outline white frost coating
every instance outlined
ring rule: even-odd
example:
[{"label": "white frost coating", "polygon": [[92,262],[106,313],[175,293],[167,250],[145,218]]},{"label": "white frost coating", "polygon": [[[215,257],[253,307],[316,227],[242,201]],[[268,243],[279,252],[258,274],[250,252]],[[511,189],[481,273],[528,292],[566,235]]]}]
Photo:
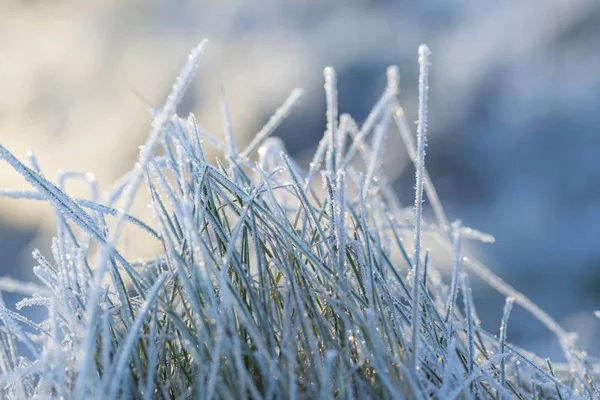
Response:
[{"label": "white frost coating", "polygon": [[417,369],[418,359],[420,320],[419,314],[420,306],[421,245],[421,230],[422,214],[423,192],[423,178],[425,162],[426,131],[427,127],[427,107],[428,73],[429,59],[430,51],[426,45],[419,46],[419,106],[418,113],[419,117],[417,135],[416,183],[415,190],[415,222],[414,235],[413,272],[413,293],[412,336],[413,354],[412,358],[413,368]]}]

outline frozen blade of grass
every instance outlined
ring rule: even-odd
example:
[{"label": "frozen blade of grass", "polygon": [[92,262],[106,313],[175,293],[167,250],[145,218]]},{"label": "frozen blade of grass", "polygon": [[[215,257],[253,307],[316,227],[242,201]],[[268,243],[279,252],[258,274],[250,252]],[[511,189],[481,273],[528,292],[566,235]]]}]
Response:
[{"label": "frozen blade of grass", "polygon": [[61,190],[38,173],[33,171],[28,167],[23,164],[7,150],[4,146],[0,145],[0,158],[6,161],[33,186],[41,192],[46,199],[50,202],[60,211],[71,218],[84,229],[98,237],[102,237],[102,234],[96,230],[95,221],[68,196]]},{"label": "frozen blade of grass", "polygon": [[135,168],[126,173],[118,179],[112,184],[110,189],[104,194],[104,203],[110,206],[121,196],[125,188],[129,183],[135,172]]},{"label": "frozen blade of grass", "polygon": [[[52,298],[48,307],[49,317],[53,349],[52,349],[58,365],[64,365],[64,360],[60,340],[61,333],[59,329],[57,307],[58,307],[56,298]],[[66,398],[67,392],[65,384],[65,378],[61,371],[55,371],[54,378],[59,396]]]},{"label": "frozen blade of grass", "polygon": [[319,143],[312,160],[309,165],[309,169],[304,181],[303,192],[307,193],[314,176],[319,169],[322,163],[324,157],[328,147],[328,136],[323,136]]},{"label": "frozen blade of grass", "polygon": [[[113,216],[116,216],[120,214],[119,210],[91,201],[84,199],[74,199],[80,205],[94,211]],[[124,215],[125,220],[132,223],[152,236],[157,239],[161,239],[160,238],[157,232],[147,224],[139,219],[129,214]]]},{"label": "frozen blade of grass", "polygon": [[443,382],[438,394],[437,397],[441,399],[444,399],[448,397],[448,392],[452,387],[452,381],[456,380],[454,374],[458,372],[458,363],[457,359],[456,350],[457,344],[455,339],[449,337],[447,356],[445,362],[445,367],[443,376],[442,381]]},{"label": "frozen blade of grass", "polygon": [[454,328],[454,307],[457,299],[458,285],[458,281],[460,272],[461,260],[460,250],[461,242],[461,221],[455,221],[452,226],[452,233],[454,238],[453,261],[453,270],[450,290],[450,294],[448,298],[446,309],[446,315],[445,319],[447,324],[447,330],[446,337],[448,341],[453,334]]},{"label": "frozen blade of grass", "polygon": [[[96,221],[79,206],[74,200],[53,184],[42,176],[26,167],[7,150],[4,146],[0,145],[0,158],[4,159],[18,172],[28,181],[42,193],[44,193],[47,199],[61,212],[65,214],[100,243],[105,244],[106,240],[103,233],[98,230]],[[136,272],[130,269],[127,262],[118,251],[111,246],[107,246],[111,249],[106,251],[106,258],[110,255],[114,255],[130,274],[136,275]],[[143,283],[144,281],[140,276],[138,281]]]},{"label": "frozen blade of grass", "polygon": [[172,251],[170,256],[173,261],[172,263],[175,264],[177,274],[182,283],[183,289],[187,296],[191,304],[193,312],[194,312],[196,317],[193,322],[196,324],[196,329],[200,328],[200,324],[198,320],[202,314],[202,307],[199,301],[198,296],[198,292],[194,286],[192,281],[186,272],[183,266],[183,261],[175,251]]},{"label": "frozen blade of grass", "polygon": [[422,214],[423,192],[423,180],[425,160],[426,131],[427,127],[427,107],[428,73],[429,59],[430,51],[426,45],[419,46],[419,57],[418,59],[420,67],[419,78],[419,118],[418,122],[416,172],[415,203],[415,227],[414,231],[413,278],[413,300],[412,339],[413,350],[412,359],[412,366],[416,370],[419,361],[418,356],[420,321],[419,313],[420,307],[419,296],[420,298],[420,286],[421,228]]},{"label": "frozen blade of grass", "polygon": [[158,319],[156,306],[153,310],[150,327],[150,344],[148,357],[149,363],[147,370],[147,377],[146,384],[143,395],[144,395],[144,400],[151,400],[154,388],[154,384],[156,364],[158,357],[156,353],[156,343],[159,338],[156,338],[157,332]]},{"label": "frozen blade of grass", "polygon": [[[232,257],[235,249],[235,244],[239,235],[241,231],[242,226],[246,223],[247,216],[253,205],[253,203],[259,194],[262,188],[266,183],[266,181],[262,181],[260,184],[255,187],[253,191],[248,197],[244,199],[243,203],[245,204],[243,209],[236,224],[232,230],[231,235],[228,246],[226,251],[226,255],[223,263],[227,265]],[[271,176],[266,176],[268,180]]]},{"label": "frozen blade of grass", "polygon": [[[40,193],[36,191],[23,189],[23,190],[0,189],[0,196],[19,199],[42,200],[46,200],[46,198]],[[120,212],[113,208],[85,199],[74,199],[75,203],[82,207],[105,214],[115,216]],[[131,222],[159,240],[159,237],[155,230],[142,221],[128,214],[125,217],[127,221]]]},{"label": "frozen blade of grass", "polygon": [[[546,359],[546,362],[549,370],[551,374],[555,379],[556,377],[550,359]],[[555,389],[559,399],[562,400],[564,400],[563,399],[562,395],[560,391],[559,385],[555,383]]]},{"label": "frozen blade of grass", "polygon": [[192,140],[192,145],[195,151],[196,158],[199,160],[201,165],[205,163],[205,158],[199,133],[199,130],[195,116],[193,113],[190,113],[187,120],[188,128],[193,141]]},{"label": "frozen blade of grass", "polygon": [[[491,235],[478,231],[469,227],[461,226],[461,235],[462,239],[466,239],[475,240],[479,241],[483,243],[495,243],[495,238]],[[422,226],[422,230],[425,232],[432,232],[437,233],[441,235],[446,235],[446,232],[441,229],[438,225],[434,225],[423,223]],[[407,224],[397,224],[397,228],[405,230],[411,230],[415,227],[411,224],[405,223]]]},{"label": "frozen blade of grass", "polygon": [[22,282],[11,278],[5,277],[0,277],[0,291],[19,293],[28,295],[41,294],[46,295],[50,295],[50,291],[49,288],[33,283],[27,282]]},{"label": "frozen blade of grass", "polygon": [[[186,201],[189,197],[190,193],[190,186],[188,183],[190,180],[188,174],[188,168],[189,164],[184,160],[184,151],[183,147],[179,141],[175,141],[176,154],[177,160],[176,164],[178,175],[178,183],[180,194],[182,199],[182,203]],[[192,154],[189,150],[187,154]]]},{"label": "frozen blade of grass", "polygon": [[[370,155],[372,152],[368,145],[364,141],[363,139],[358,138],[358,129],[355,122],[348,115],[343,115],[342,117],[345,122],[345,127],[348,133],[352,138],[353,140],[357,141],[357,147],[365,163],[369,163],[372,157]],[[377,187],[388,204],[388,207],[392,210],[399,210],[401,207],[394,190],[382,174],[375,174],[374,176],[377,180]],[[351,170],[351,167],[347,168]],[[346,165],[342,163],[341,165]]]},{"label": "frozen blade of grass", "polygon": [[11,318],[13,322],[19,322],[49,337],[51,336],[50,333],[38,324],[30,320],[24,316],[11,310],[10,310],[3,306],[0,306],[0,310],[2,314]]},{"label": "frozen blade of grass", "polygon": [[4,323],[7,328],[14,338],[15,338],[25,345],[27,348],[33,355],[36,359],[39,358],[40,354],[37,347],[34,342],[30,339],[29,335],[21,329],[15,318],[15,314],[3,306],[0,306],[0,318]]},{"label": "frozen blade of grass", "polygon": [[233,160],[237,154],[237,150],[235,145],[235,141],[232,127],[230,113],[228,104],[224,92],[223,88],[221,88],[221,102],[220,100],[221,115],[223,122],[225,133],[226,141],[228,148],[228,157]]},{"label": "frozen blade of grass", "polygon": [[367,297],[370,306],[373,307],[375,302],[374,277],[374,271],[371,248],[370,237],[367,216],[367,209],[365,201],[364,180],[362,173],[359,178],[359,195],[360,227],[363,232],[365,248],[365,254],[368,271],[368,275],[364,276],[367,283]]},{"label": "frozen blade of grass", "polygon": [[[165,129],[170,133],[166,137],[172,140],[175,144],[176,150],[179,146],[182,152],[189,155],[193,157],[195,154],[194,147],[187,135],[186,131],[183,124],[183,120],[176,114],[171,118],[170,124]],[[182,159],[182,165],[184,162]]]},{"label": "frozen blade of grass", "polygon": [[219,138],[213,134],[207,131],[199,129],[200,128],[196,127],[199,138],[203,142],[205,141],[209,143],[224,154],[227,155],[229,152],[228,145]]},{"label": "frozen blade of grass", "polygon": [[341,168],[343,163],[344,155],[345,148],[348,135],[349,126],[352,120],[349,114],[340,114],[336,138],[336,148],[337,148],[335,164],[337,168]]},{"label": "frozen blade of grass", "polygon": [[473,321],[471,305],[472,301],[471,294],[471,289],[469,284],[468,275],[464,273],[461,273],[461,287],[464,305],[466,322],[467,345],[468,353],[468,367],[467,372],[472,373],[473,369],[475,352],[474,348],[473,327]]},{"label": "frozen blade of grass", "polygon": [[0,196],[5,197],[16,199],[44,200],[45,200],[44,196],[38,192],[33,190],[21,189],[14,190],[10,189],[0,189]]},{"label": "frozen blade of grass", "polygon": [[[375,178],[377,170],[381,161],[383,146],[387,137],[387,132],[390,119],[390,113],[384,111],[384,115],[380,123],[376,126],[374,136],[372,150],[369,151],[370,157],[366,175],[365,191],[368,193],[372,180]],[[387,73],[388,81],[388,85],[386,89],[386,96],[394,95],[398,92],[399,78],[398,68],[393,66],[388,68]],[[381,184],[378,186],[383,189]]]},{"label": "frozen blade of grass", "polygon": [[[333,242],[337,241],[336,235],[335,224],[335,203],[333,190],[332,175],[331,171],[325,170],[321,171],[323,188],[327,195],[328,202],[329,226],[330,235],[333,239]],[[339,265],[337,265],[337,273],[338,275],[342,273],[339,269]],[[327,239],[323,238],[325,240],[329,240],[329,236]]]},{"label": "frozen blade of grass", "polygon": [[378,169],[381,161],[383,148],[387,135],[387,131],[389,122],[389,113],[386,113],[382,119],[382,120],[375,129],[373,141],[373,147],[371,151],[371,158],[367,170],[365,182],[365,189],[368,194],[369,189]]},{"label": "frozen blade of grass", "polygon": [[108,384],[110,376],[111,370],[111,353],[113,350],[112,339],[110,336],[110,313],[109,308],[105,306],[103,310],[102,318],[101,323],[101,335],[102,345],[100,357],[102,368],[103,376],[103,380],[99,384],[104,388],[102,389],[108,388]]},{"label": "frozen blade of grass", "polygon": [[40,306],[44,306],[49,307],[52,300],[48,297],[43,297],[35,296],[37,297],[25,298],[16,303],[15,306],[16,310],[20,310],[25,307]]},{"label": "frozen blade of grass", "polygon": [[468,227],[461,227],[461,232],[460,232],[462,237],[470,239],[477,240],[483,243],[495,243],[495,237],[489,234],[481,232],[475,229]]},{"label": "frozen blade of grass", "polygon": [[345,172],[341,169],[337,171],[337,176],[336,180],[337,184],[334,203],[335,207],[335,213],[334,222],[336,238],[337,242],[336,245],[338,253],[338,262],[342,276],[346,276],[344,272],[346,264],[346,242],[345,217]]},{"label": "frozen blade of grass", "polygon": [[392,65],[387,68],[386,72],[387,80],[387,84],[386,91],[391,95],[397,95],[399,92],[399,87],[400,75],[398,66]]},{"label": "frozen blade of grass", "polygon": [[[500,353],[505,353],[505,345],[506,341],[508,320],[515,300],[511,297],[507,297],[506,301],[504,306],[503,315],[500,328]],[[506,384],[505,373],[505,358],[501,359],[500,374],[500,383],[503,388]]]},{"label": "frozen blade of grass", "polygon": [[373,129],[382,112],[384,112],[389,103],[393,100],[396,94],[389,91],[387,89],[382,96],[372,109],[353,141],[344,158],[342,167],[346,167],[353,158],[360,144]]},{"label": "frozen blade of grass", "polygon": [[[336,145],[338,116],[337,81],[337,77],[334,68],[329,66],[324,69],[325,86],[327,110],[326,112],[327,118],[327,131],[328,143],[326,161],[327,169],[332,172],[336,170],[335,159],[336,161],[336,151],[341,151],[341,149],[336,149]],[[333,185],[335,186],[335,181]]]},{"label": "frozen blade of grass", "polygon": [[268,121],[254,137],[241,154],[241,158],[248,158],[254,151],[260,147],[267,138],[271,135],[290,113],[293,108],[304,94],[304,89],[294,88],[283,104],[278,108]]}]

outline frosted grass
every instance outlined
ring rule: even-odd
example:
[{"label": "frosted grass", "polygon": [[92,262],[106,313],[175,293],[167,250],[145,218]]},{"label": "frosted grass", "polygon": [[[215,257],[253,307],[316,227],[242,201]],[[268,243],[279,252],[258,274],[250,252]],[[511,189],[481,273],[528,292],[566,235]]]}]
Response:
[{"label": "frosted grass", "polygon": [[[388,68],[386,88],[362,126],[338,109],[337,78],[332,67],[324,69],[327,127],[306,172],[287,155],[283,141],[272,136],[291,112],[298,112],[302,91],[296,88],[243,150],[236,147],[227,104],[222,97],[223,133],[220,137],[201,130],[193,114],[182,119],[174,113],[192,79],[205,45],[204,41],[193,50],[162,109],[152,110],[153,126],[133,169],[101,194],[92,175],[64,171],[53,184],[30,152],[27,166],[0,144],[0,157],[18,171],[33,189],[0,190],[0,195],[25,200],[48,201],[57,212],[57,235],[49,251],[34,251],[36,282],[26,283],[0,277],[0,290],[25,295],[15,307],[39,307],[48,311],[42,321],[32,321],[0,303],[0,390],[3,398],[176,398],[223,399],[402,398],[597,398],[598,362],[578,349],[577,340],[528,299],[505,283],[463,249],[465,240],[494,241],[491,236],[457,223],[450,225],[425,164],[429,48],[419,47],[419,121],[415,138],[397,99],[400,79],[397,66]],[[551,363],[510,344],[508,318],[513,299],[556,334],[569,364]],[[399,133],[416,168],[415,208],[402,207],[378,165],[390,131]],[[482,329],[473,303],[468,273],[474,273],[508,298],[498,338]],[[164,250],[153,259],[133,262],[122,257],[117,245],[124,224],[136,225],[135,235],[150,235]],[[130,213],[140,186],[149,193],[153,221],[143,221]],[[90,186],[90,198],[72,198],[64,189],[65,179],[82,179]],[[447,250],[447,260],[434,263],[427,247],[435,240]],[[436,220],[428,222],[421,211],[426,196],[433,209]],[[223,154],[213,163],[202,146],[210,145]],[[442,262],[453,268],[450,279],[439,273]]]}]

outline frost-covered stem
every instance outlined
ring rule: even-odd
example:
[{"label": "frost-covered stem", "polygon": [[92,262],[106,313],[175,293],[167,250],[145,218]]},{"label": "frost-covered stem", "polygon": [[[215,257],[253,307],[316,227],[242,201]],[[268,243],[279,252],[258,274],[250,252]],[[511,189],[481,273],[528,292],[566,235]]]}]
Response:
[{"label": "frost-covered stem", "polygon": [[345,261],[346,251],[346,246],[345,217],[345,172],[341,169],[337,171],[337,186],[335,194],[335,219],[336,243],[338,254],[338,261],[340,269],[342,272],[342,278],[344,272],[346,260]]},{"label": "frost-covered stem", "polygon": [[[52,298],[49,303],[49,319],[51,327],[52,344],[53,346],[54,356],[60,366],[64,364],[64,358],[61,350],[60,335],[58,320],[57,302],[57,298]],[[55,372],[56,385],[59,396],[66,399],[67,393],[64,376],[61,370]]]},{"label": "frost-covered stem", "polygon": [[375,177],[381,161],[384,146],[387,136],[387,132],[390,118],[390,114],[386,112],[381,121],[377,126],[375,130],[371,152],[371,159],[367,169],[365,187],[366,194],[368,194],[372,182]]},{"label": "frost-covered stem", "polygon": [[460,250],[461,240],[461,221],[456,221],[452,224],[453,246],[453,271],[450,292],[446,308],[447,334],[447,340],[449,341],[453,333],[454,315],[454,307],[456,302],[458,289],[458,281],[461,264]]},{"label": "frost-covered stem", "polygon": [[189,131],[193,141],[193,147],[195,151],[198,160],[200,164],[205,164],[205,159],[200,137],[199,130],[195,116],[192,112],[188,116],[187,123]]},{"label": "frost-covered stem", "polygon": [[[327,127],[328,147],[326,159],[326,165],[328,170],[332,172],[331,178],[335,179],[334,175],[337,168],[335,164],[336,156],[336,151],[341,151],[341,149],[336,149],[336,133],[338,114],[337,91],[337,79],[335,71],[332,67],[326,67],[324,70],[327,111]],[[333,185],[335,188],[335,180]]]},{"label": "frost-covered stem", "polygon": [[427,122],[427,101],[428,79],[428,70],[430,50],[426,45],[420,45],[418,52],[419,55],[418,60],[420,66],[419,77],[419,99],[418,120],[417,143],[417,158],[415,200],[415,226],[414,230],[413,281],[412,338],[413,350],[412,357],[413,368],[417,369],[418,361],[418,344],[420,325],[419,313],[420,309],[419,303],[420,289],[420,278],[421,230],[422,209],[423,195],[423,175],[425,160],[426,132]]},{"label": "frost-covered stem", "polygon": [[227,141],[228,150],[230,159],[234,160],[237,153],[237,149],[235,143],[230,114],[229,107],[224,93],[224,89],[221,87],[221,113],[225,132]]},{"label": "frost-covered stem", "polygon": [[396,94],[395,92],[390,92],[387,88],[382,96],[370,112],[366,120],[361,127],[359,131],[355,136],[352,143],[343,159],[342,167],[346,167],[350,162],[364,139],[372,130],[380,117],[381,113],[385,111],[390,103],[394,98]]},{"label": "frost-covered stem", "polygon": [[[506,301],[504,306],[503,315],[500,328],[500,354],[503,354],[505,352],[505,348],[507,332],[507,327],[508,321],[514,302],[514,298],[508,297]],[[504,357],[501,361],[500,372],[500,383],[502,387],[505,387],[505,360]]]},{"label": "frost-covered stem", "polygon": [[471,304],[472,300],[471,293],[468,276],[466,273],[461,273],[461,286],[464,305],[465,310],[466,328],[467,337],[468,359],[468,373],[472,373],[473,369],[474,357],[474,348],[473,325],[473,318]]},{"label": "frost-covered stem", "polygon": [[290,113],[292,109],[298,102],[304,93],[304,90],[299,88],[294,88],[283,104],[278,108],[263,127],[255,136],[247,147],[240,155],[241,158],[247,158],[257,149],[261,146],[264,142],[284,120]]},{"label": "frost-covered stem", "polygon": [[[448,228],[449,223],[446,215],[434,185],[428,173],[427,169],[424,169],[423,179],[424,181],[424,188],[434,213],[437,222],[442,232],[444,237],[451,241]],[[402,139],[404,143],[410,158],[414,163],[417,159],[416,152],[416,148],[411,130],[409,126],[403,109],[399,104],[397,99],[391,100],[391,107],[395,122]]]},{"label": "frost-covered stem", "polygon": [[392,65],[387,68],[386,73],[387,81],[387,85],[386,89],[387,93],[394,95],[398,94],[399,90],[400,75],[399,71],[399,67],[395,65]]}]

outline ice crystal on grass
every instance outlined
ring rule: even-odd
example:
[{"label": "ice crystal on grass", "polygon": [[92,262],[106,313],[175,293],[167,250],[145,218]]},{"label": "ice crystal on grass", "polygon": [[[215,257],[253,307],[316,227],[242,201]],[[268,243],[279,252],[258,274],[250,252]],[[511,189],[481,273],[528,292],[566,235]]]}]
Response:
[{"label": "ice crystal on grass", "polygon": [[[152,129],[133,169],[100,197],[92,175],[65,172],[54,185],[30,153],[29,168],[0,144],[0,157],[11,165],[33,186],[33,190],[0,190],[3,196],[48,201],[57,213],[57,233],[50,256],[34,251],[36,283],[23,283],[0,277],[0,290],[27,295],[16,308],[36,306],[47,309],[47,319],[34,322],[0,303],[0,390],[6,398],[240,398],[292,399],[301,398],[598,398],[598,371],[596,361],[580,351],[574,338],[527,298],[510,287],[460,246],[467,239],[494,241],[491,237],[457,223],[450,224],[425,166],[429,48],[420,46],[419,117],[416,142],[398,101],[399,77],[397,66],[388,68],[388,86],[360,127],[348,114],[339,115],[335,71],[330,67],[324,69],[327,129],[306,172],[287,155],[282,140],[270,137],[301,98],[302,91],[295,89],[245,149],[238,153],[224,96],[221,101],[225,140],[201,129],[192,113],[183,120],[174,113],[199,63],[204,41],[191,54],[162,110],[153,110]],[[555,333],[569,365],[553,364],[510,344],[506,325],[513,302],[529,311]],[[383,151],[392,119],[416,168],[415,208],[401,206],[379,167],[379,154]],[[508,297],[499,338],[482,329],[473,304],[467,273],[474,273]],[[163,253],[141,263],[125,259],[117,245],[124,224],[132,224],[161,244]],[[448,252],[448,264],[454,268],[450,281],[442,277],[424,245],[430,240],[438,241]],[[133,201],[143,183],[150,196],[154,222],[143,221],[130,214]],[[90,199],[74,199],[63,190],[64,179],[83,179],[90,187]],[[205,157],[204,143],[222,151],[222,161],[211,162]],[[433,209],[436,221],[425,221],[421,207],[426,196]],[[360,172],[352,161],[360,155],[366,170]],[[315,182],[320,171],[322,186]]]}]

